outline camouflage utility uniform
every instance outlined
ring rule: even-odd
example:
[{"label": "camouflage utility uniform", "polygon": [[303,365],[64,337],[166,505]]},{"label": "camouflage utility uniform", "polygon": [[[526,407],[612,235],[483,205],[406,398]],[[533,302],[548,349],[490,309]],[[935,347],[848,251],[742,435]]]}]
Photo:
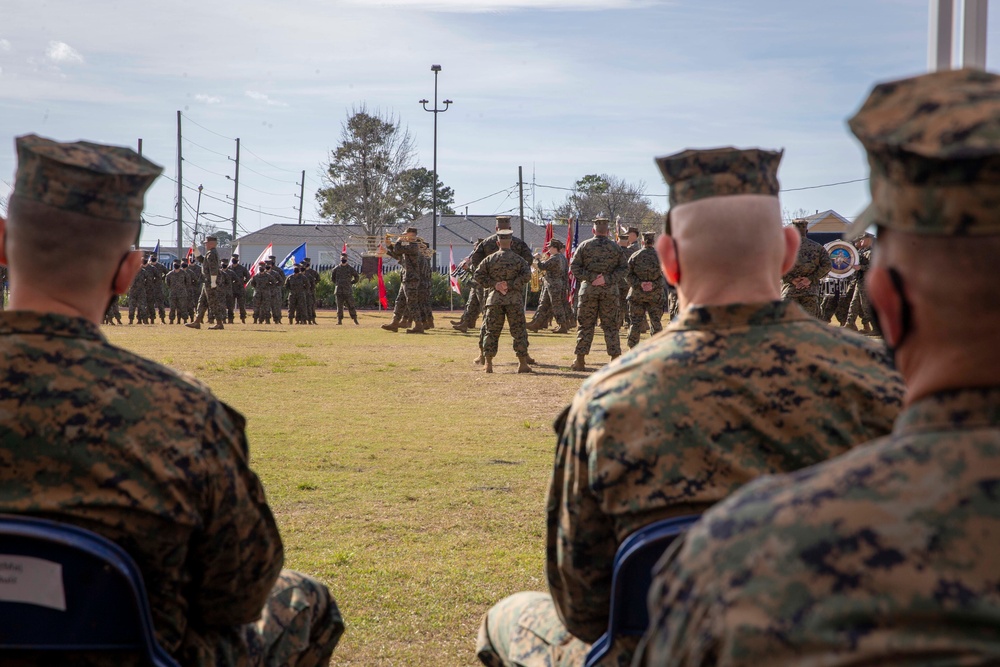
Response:
[{"label": "camouflage utility uniform", "polygon": [[[630,325],[627,343],[630,349],[639,343],[641,326],[648,314],[653,336],[662,330],[662,319],[666,294],[666,282],[662,272],[659,259],[655,249],[651,247],[644,247],[629,258],[626,277],[629,287],[627,298],[630,315]],[[652,287],[648,292],[642,289],[643,282],[652,283]]]},{"label": "camouflage utility uniform", "polygon": [[540,298],[535,318],[544,321],[553,316],[560,328],[567,329],[573,326],[567,300],[568,284],[568,261],[562,252],[557,252],[548,258],[538,261],[538,267],[542,274],[545,287],[545,296]]},{"label": "camouflage utility uniform", "polygon": [[[821,316],[820,307],[820,281],[827,276],[832,266],[830,256],[824,246],[810,239],[803,234],[796,261],[792,268],[782,277],[782,298],[797,301],[806,312],[818,318]],[[792,281],[798,278],[807,278],[811,282],[807,287],[801,288],[795,286]]]},{"label": "camouflage utility uniform", "polygon": [[286,280],[286,285],[289,293],[288,298],[288,320],[290,324],[306,324],[308,321],[308,310],[306,293],[309,288],[309,279],[300,271],[296,271]]},{"label": "camouflage utility uniform", "polygon": [[[221,323],[220,313],[225,313],[224,291],[219,287],[220,261],[217,250],[213,248],[206,253],[202,269],[203,277],[202,291],[199,301],[197,321],[203,321],[206,311],[217,318],[217,323]],[[216,286],[212,286],[212,277],[216,278]]]},{"label": "camouflage utility uniform", "polygon": [[337,305],[337,315],[338,323],[342,323],[345,306],[348,310],[348,314],[352,320],[357,321],[356,305],[353,295],[353,287],[358,281],[360,276],[356,270],[348,264],[340,264],[331,271],[331,279],[335,287],[335,294]]},{"label": "camouflage utility uniform", "polygon": [[249,269],[236,261],[230,263],[230,270],[234,277],[232,289],[233,294],[231,303],[229,305],[229,310],[233,312],[235,317],[236,310],[238,309],[241,321],[245,322],[247,314],[246,309],[246,286],[249,282],[250,278]]},{"label": "camouflage utility uniform", "polygon": [[189,278],[185,270],[179,268],[171,270],[166,276],[164,280],[169,292],[169,319],[170,323],[187,321],[188,305],[188,282]]},{"label": "camouflage utility uniform", "polygon": [[140,323],[146,323],[149,316],[147,305],[147,295],[149,287],[149,274],[141,268],[137,273],[128,291],[128,302],[129,322],[132,323],[137,316]]},{"label": "camouflage utility uniform", "polygon": [[[344,628],[337,607],[324,586],[300,574],[282,570],[282,543],[259,480],[249,467],[243,417],[220,401],[195,380],[108,344],[96,326],[82,319],[25,312],[11,312],[0,316],[0,347],[3,353],[4,392],[0,399],[0,459],[0,512],[23,514],[72,523],[104,535],[128,551],[143,572],[158,643],[184,664],[202,666],[250,664],[281,664],[307,643],[316,643],[316,658],[331,652]],[[121,665],[119,656],[99,664]]]},{"label": "camouflage utility uniform", "polygon": [[255,323],[270,323],[271,319],[270,310],[270,304],[267,293],[270,281],[269,272],[259,267],[258,269],[250,280],[250,285],[254,288],[253,301],[253,318]]},{"label": "camouflage utility uniform", "polygon": [[[902,384],[880,346],[863,337],[822,324],[788,301],[724,306],[689,307],[656,338],[591,376],[556,422],[558,442],[547,504],[547,575],[551,597],[540,593],[519,594],[496,605],[485,617],[479,640],[480,657],[489,666],[495,638],[490,628],[512,627],[511,619],[527,612],[533,620],[520,622],[506,649],[513,665],[579,665],[591,643],[607,630],[613,560],[619,543],[636,530],[660,519],[700,513],[758,476],[806,467],[846,452],[856,444],[888,432],[901,406]],[[609,664],[628,665],[634,638],[618,639]]]},{"label": "camouflage utility uniform", "polygon": [[[590,351],[598,318],[603,332],[608,354],[613,358],[621,354],[619,335],[619,286],[628,268],[623,249],[607,236],[596,236],[579,244],[572,258],[571,269],[580,284],[578,295],[579,302],[577,316],[579,326],[575,354],[587,355]],[[600,275],[604,275],[604,284],[599,286],[591,284]]]},{"label": "camouflage utility uniform", "polygon": [[[528,340],[523,303],[523,289],[531,277],[530,265],[522,257],[512,250],[498,250],[479,263],[475,273],[475,279],[487,291],[486,308],[484,323],[483,353],[488,358],[496,356],[498,349],[498,341],[506,318],[513,343],[513,348],[519,359],[528,355]],[[502,294],[494,288],[495,283],[507,281],[508,290],[506,294]]]}]

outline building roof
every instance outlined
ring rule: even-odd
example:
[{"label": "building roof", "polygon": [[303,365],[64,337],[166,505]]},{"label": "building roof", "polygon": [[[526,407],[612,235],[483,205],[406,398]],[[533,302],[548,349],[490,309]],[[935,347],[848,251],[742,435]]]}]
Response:
[{"label": "building roof", "polygon": [[832,209],[820,212],[818,211],[814,214],[803,218],[808,222],[807,229],[811,229],[816,225],[825,221],[829,223],[841,222],[845,227],[850,226],[851,222]]},{"label": "building roof", "polygon": [[326,224],[289,224],[280,223],[270,225],[252,233],[239,237],[232,242],[234,246],[241,243],[251,246],[259,245],[265,246],[271,243],[278,245],[297,245],[303,242],[331,246],[342,246],[345,240],[351,245],[358,245],[352,237],[364,235],[363,229],[358,225]]},{"label": "building roof", "polygon": [[[437,243],[439,251],[450,244],[463,246],[474,245],[478,239],[494,235],[496,227],[496,215],[455,215],[439,215],[440,223],[437,230]],[[544,244],[545,228],[525,219],[524,226],[524,241],[532,248],[540,248]],[[425,214],[410,224],[401,226],[396,232],[402,232],[408,225],[418,228],[418,235],[429,242],[432,236],[431,222],[432,214]],[[520,216],[511,216],[511,226],[516,236],[520,236]]]}]

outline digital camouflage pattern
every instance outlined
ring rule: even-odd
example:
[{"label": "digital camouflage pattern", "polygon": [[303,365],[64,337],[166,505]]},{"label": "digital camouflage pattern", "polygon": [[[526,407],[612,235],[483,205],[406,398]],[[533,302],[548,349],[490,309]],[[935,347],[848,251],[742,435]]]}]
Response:
[{"label": "digital camouflage pattern", "polygon": [[13,195],[56,208],[96,218],[126,222],[139,222],[143,206],[145,193],[162,171],[161,167],[140,156],[130,148],[101,145],[87,142],[60,143],[35,135],[26,135],[16,138],[18,162]]},{"label": "digital camouflage pattern", "polygon": [[980,235],[1000,233],[1000,218],[995,214],[1000,206],[1000,157],[996,150],[996,138],[1000,130],[1000,75],[972,69],[942,71],[877,85],[848,125],[868,152],[872,203],[847,232],[849,239],[859,236],[872,224],[919,234]]},{"label": "digital camouflage pattern", "polygon": [[276,323],[280,324],[282,320],[283,298],[283,289],[286,281],[286,277],[283,270],[272,264],[268,273],[269,280],[267,292],[270,304],[270,308],[272,317]]},{"label": "digital camouflage pattern", "polygon": [[340,264],[331,271],[331,278],[335,288],[335,295],[337,306],[338,323],[343,320],[345,306],[348,310],[351,319],[357,319],[356,307],[353,295],[353,287],[358,281],[360,277],[357,271],[348,264]]},{"label": "digital camouflage pattern", "polygon": [[[832,265],[829,254],[823,245],[808,238],[803,233],[795,264],[782,278],[782,298],[796,301],[807,312],[817,318],[821,317],[820,304],[820,281],[828,275]],[[809,280],[809,285],[801,288],[794,285],[793,281],[803,277]]]},{"label": "digital camouflage pattern", "polygon": [[238,308],[242,322],[246,320],[246,286],[250,280],[250,274],[248,268],[239,263],[235,258],[230,264],[230,270],[234,277],[232,289],[233,296],[229,306],[229,310],[235,313]]},{"label": "digital camouflage pattern", "polygon": [[288,293],[287,313],[289,323],[295,323],[302,324],[307,321],[307,312],[306,293],[309,287],[309,280],[299,271],[289,276],[286,282]]},{"label": "digital camouflage pattern", "polygon": [[309,314],[309,321],[316,325],[316,291],[321,279],[320,273],[314,269],[307,263],[303,272],[308,280],[310,285],[306,295],[307,297],[307,306]]},{"label": "digital camouflage pattern", "polygon": [[150,273],[151,283],[148,296],[149,304],[149,309],[151,317],[159,316],[162,322],[165,317],[165,288],[164,279],[168,271],[165,266],[151,259],[148,266]]},{"label": "digital camouflage pattern", "polygon": [[186,270],[179,268],[174,268],[166,276],[164,281],[168,289],[169,295],[169,321],[172,323],[176,322],[187,321],[189,307],[188,303],[189,291],[188,281],[190,279]]},{"label": "digital camouflage pattern", "polygon": [[903,390],[900,376],[891,367],[881,345],[808,316],[795,304],[780,301],[722,306],[690,306],[657,337],[641,345],[588,378],[556,423],[558,442],[547,504],[546,570],[550,593],[568,631],[584,642],[593,642],[606,630],[613,560],[619,544],[634,531],[659,519],[701,513],[758,476],[802,468],[841,454],[855,445],[889,432],[901,405]]},{"label": "digital camouflage pattern", "polygon": [[344,631],[344,623],[338,608],[327,588],[306,575],[290,570],[283,570],[273,588],[259,620],[244,627],[244,633],[249,651],[250,665],[257,666],[322,667],[328,665],[332,653]]},{"label": "digital camouflage pattern", "polygon": [[[477,658],[488,667],[581,667],[585,661],[589,646],[572,636],[560,622],[551,599],[547,594],[534,592],[521,592],[506,598],[489,610],[482,620],[477,640]],[[604,665],[615,665],[613,661]],[[620,666],[626,667],[627,661]]]},{"label": "digital camouflage pattern", "polygon": [[569,310],[568,295],[568,272],[569,262],[560,249],[546,259],[539,259],[538,267],[542,274],[546,290],[544,298],[540,298],[535,318],[543,321],[550,316],[555,318],[557,323],[561,327],[568,328],[572,326],[572,314]]},{"label": "digital camouflage pattern", "polygon": [[147,305],[147,296],[149,288],[149,275],[141,268],[136,274],[128,291],[128,299],[129,319],[131,324],[137,316],[140,323],[145,323],[150,316]]},{"label": "digital camouflage pattern", "polygon": [[1000,663],[1000,502],[1000,387],[944,391],[918,400],[900,416],[891,435],[824,464],[794,474],[758,480],[712,510],[690,532],[676,553],[660,561],[650,595],[651,623],[643,664],[652,665],[924,665],[994,665]]},{"label": "digital camouflage pattern", "polygon": [[[202,268],[202,273],[204,280],[202,284],[202,291],[198,303],[197,321],[202,321],[207,309],[214,317],[220,317],[219,313],[225,313],[225,305],[224,292],[219,288],[220,262],[217,249],[213,248],[206,253]],[[211,285],[213,276],[216,282],[215,288]]]},{"label": "digital camouflage pattern", "polygon": [[[498,235],[494,234],[485,239],[480,243],[476,245],[470,257],[470,268],[474,271],[477,266],[486,258],[499,250]],[[511,250],[516,254],[523,258],[530,266],[534,259],[534,257],[529,246],[517,236],[512,236]]]},{"label": "digital camouflage pattern", "polygon": [[[627,270],[627,263],[621,247],[607,236],[595,236],[580,243],[572,257],[571,270],[579,283],[577,318],[579,324],[575,355],[589,355],[597,322],[599,317],[608,354],[613,357],[622,354],[618,332],[620,328],[619,312],[619,286]],[[600,275],[604,276],[604,284],[596,287],[592,282]]]},{"label": "digital camouflage pattern", "polygon": [[[482,286],[487,293],[483,332],[482,349],[486,357],[494,357],[498,350],[498,340],[506,319],[513,341],[513,348],[518,357],[528,354],[528,340],[524,313],[523,290],[531,278],[530,264],[512,250],[498,250],[478,264],[474,276],[476,282]],[[506,294],[502,294],[493,287],[502,280],[507,282],[508,290]]]},{"label": "digital camouflage pattern", "polygon": [[759,149],[741,149],[727,147],[712,149],[689,149],[672,155],[656,158],[656,162],[666,183],[670,186],[669,203],[671,207],[711,197],[748,194],[777,196],[780,188],[777,176],[778,167],[783,153]]},{"label": "digital camouflage pattern", "polygon": [[[630,325],[627,342],[630,349],[639,343],[641,324],[648,315],[653,336],[663,329],[661,322],[666,300],[666,283],[656,250],[651,247],[644,247],[636,252],[629,258],[626,280],[629,287],[627,298],[630,315]],[[652,283],[651,291],[644,291],[642,287],[643,282]]]},{"label": "digital camouflage pattern", "polygon": [[268,292],[270,279],[267,271],[262,268],[260,268],[249,281],[254,290],[253,301],[253,318],[255,323],[270,323],[271,319],[270,302],[268,296]]},{"label": "digital camouflage pattern", "polygon": [[857,276],[855,287],[848,309],[846,321],[852,324],[860,317],[865,328],[874,326],[874,319],[868,299],[867,289],[863,278],[871,266],[872,246],[858,250],[859,258],[859,265],[855,272]]},{"label": "digital camouflage pattern", "polygon": [[185,665],[237,665],[246,660],[247,649],[239,626],[257,621],[282,567],[282,543],[258,478],[249,467],[244,417],[218,400],[198,381],[108,344],[97,326],[83,319],[22,311],[0,314],[0,349],[4,360],[0,374],[0,511],[68,522],[104,535],[128,551],[143,572],[158,643]]}]

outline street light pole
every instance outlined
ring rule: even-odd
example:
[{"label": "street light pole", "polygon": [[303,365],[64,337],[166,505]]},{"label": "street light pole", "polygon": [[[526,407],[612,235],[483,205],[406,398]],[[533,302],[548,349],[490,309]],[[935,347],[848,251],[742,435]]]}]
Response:
[{"label": "street light pole", "polygon": [[433,261],[433,269],[437,270],[437,245],[436,241],[437,213],[437,115],[448,110],[452,100],[443,100],[444,108],[438,109],[438,73],[442,70],[441,66],[435,64],[430,68],[434,75],[434,105],[432,109],[427,108],[428,100],[424,99],[419,101],[423,106],[424,110],[434,114],[433,148],[433,172],[432,195],[432,247],[434,252]]}]

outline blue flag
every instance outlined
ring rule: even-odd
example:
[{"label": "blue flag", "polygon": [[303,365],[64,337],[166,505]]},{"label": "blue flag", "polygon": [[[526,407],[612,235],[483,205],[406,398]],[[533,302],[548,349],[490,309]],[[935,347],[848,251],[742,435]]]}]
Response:
[{"label": "blue flag", "polygon": [[278,266],[282,269],[285,276],[293,275],[295,265],[301,263],[306,256],[306,243],[303,243],[292,251],[282,260]]},{"label": "blue flag", "polygon": [[160,241],[158,240],[151,254],[154,255],[158,256],[159,255],[160,247]]}]

